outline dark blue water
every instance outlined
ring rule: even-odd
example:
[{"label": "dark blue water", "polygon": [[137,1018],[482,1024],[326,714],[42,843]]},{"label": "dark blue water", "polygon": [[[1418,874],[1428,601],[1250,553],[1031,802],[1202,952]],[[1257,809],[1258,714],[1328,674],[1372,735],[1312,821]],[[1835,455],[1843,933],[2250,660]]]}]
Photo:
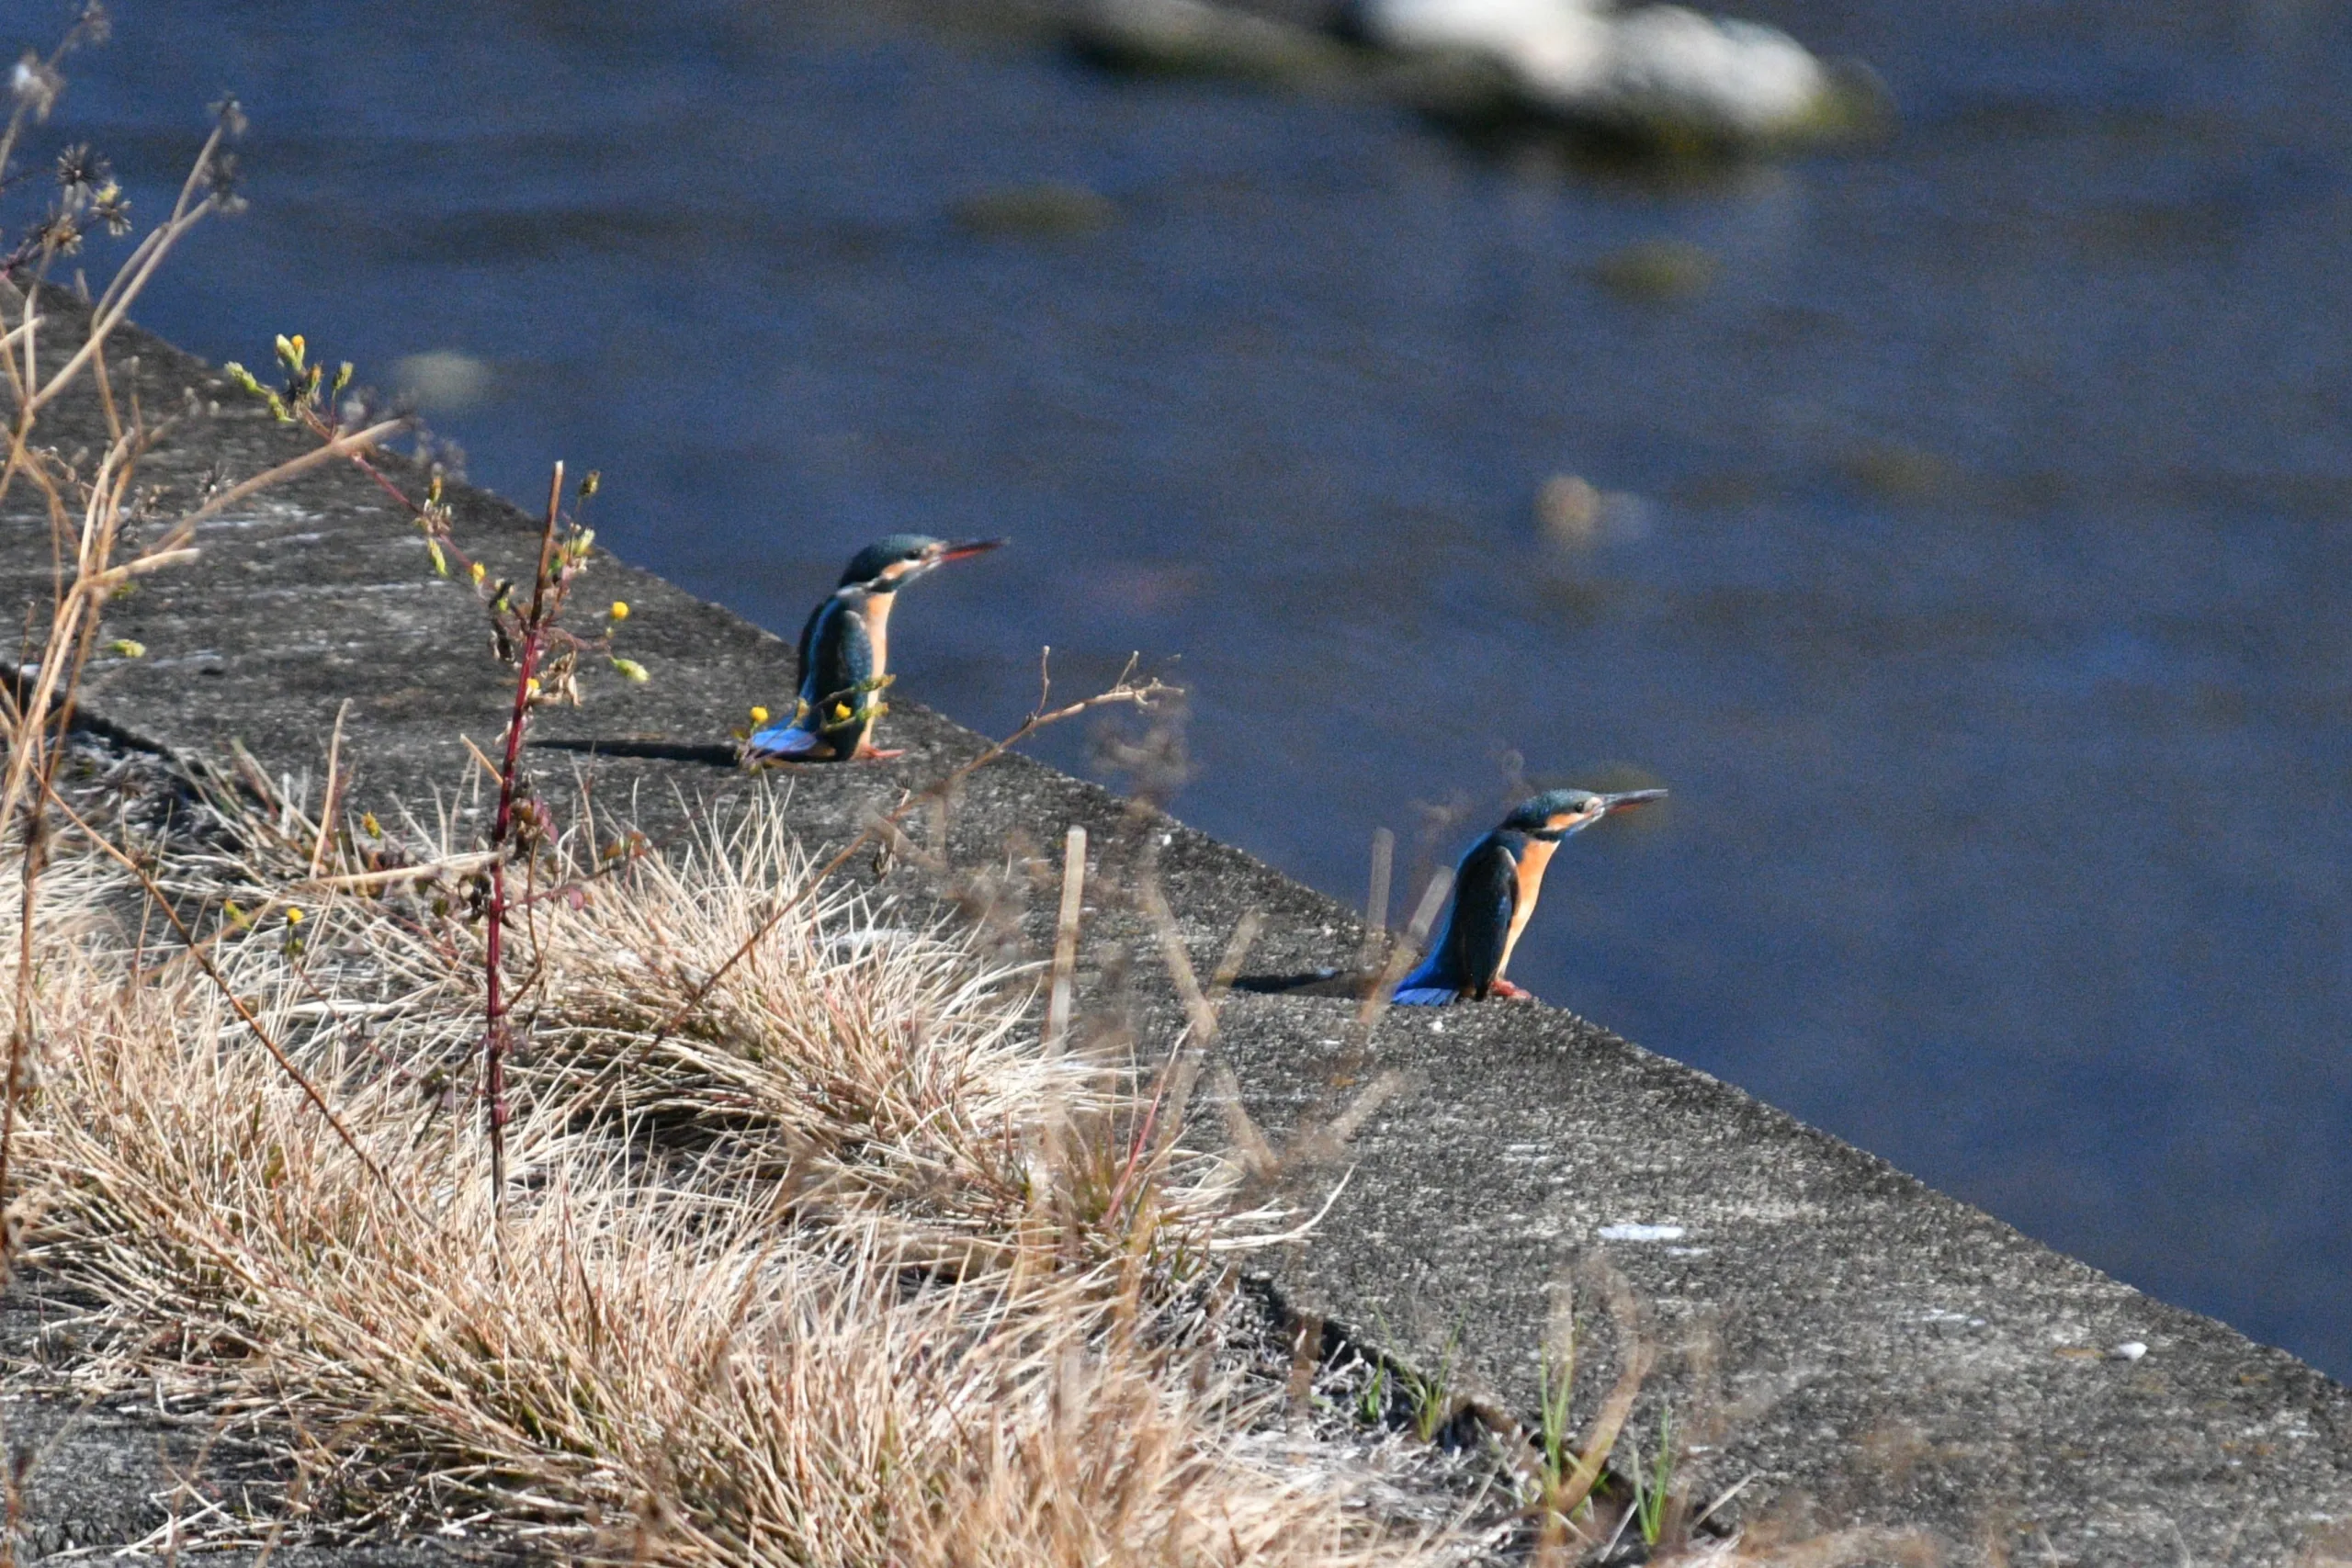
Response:
[{"label": "dark blue water", "polygon": [[[984,728],[1018,717],[1048,641],[1073,687],[1138,649],[1192,687],[1190,819],[1336,893],[1356,894],[1376,824],[1414,838],[1426,802],[1494,814],[1514,750],[1547,779],[1622,765],[1673,786],[1670,818],[1571,844],[1514,973],[1536,989],[1790,1108],[2137,1283],[2352,1373],[2352,1083],[2345,909],[2352,764],[2352,25],[2343,8],[2292,0],[1779,0],[1770,15],[1818,48],[1875,62],[1904,111],[1887,145],[1705,181],[1657,182],[1464,146],[1395,110],[1230,85],[1107,79],[963,10],[698,3],[643,22],[571,5],[125,6],[118,42],[82,62],[62,123],[111,150],[151,211],[222,85],[251,105],[250,215],[198,241],[145,307],[147,322],[209,356],[264,359],[271,333],[295,330],[381,380],[401,355],[453,348],[493,367],[480,400],[439,416],[482,482],[529,497],[556,455],[605,471],[604,538],[638,561],[786,631],[856,544],[890,529],[1013,534],[1017,547],[924,585],[894,642],[907,692]],[[1100,192],[1114,220],[1083,232],[1008,233],[958,220],[972,198],[1050,180]],[[1625,245],[1697,246],[1713,276],[1681,298],[1628,298],[1594,276]],[[1564,471],[1623,495],[1585,546],[1554,543],[1535,521],[1538,486]]]}]

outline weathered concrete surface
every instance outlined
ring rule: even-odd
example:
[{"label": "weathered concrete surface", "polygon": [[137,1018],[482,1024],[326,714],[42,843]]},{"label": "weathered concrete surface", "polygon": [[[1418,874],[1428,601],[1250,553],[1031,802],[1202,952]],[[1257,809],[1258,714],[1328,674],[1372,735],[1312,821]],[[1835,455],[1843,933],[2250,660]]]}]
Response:
[{"label": "weathered concrete surface", "polygon": [[[1286,1294],[1437,1368],[1460,1330],[1459,1380],[1530,1410],[1552,1288],[1585,1258],[1603,1258],[1631,1281],[1668,1351],[1710,1325],[1717,1393],[1671,1354],[1635,1428],[1667,1398],[1688,1430],[1713,1411],[1724,1431],[1692,1464],[1711,1490],[1758,1474],[1736,1506],[1748,1520],[1810,1501],[1819,1526],[1870,1520],[1933,1529],[1966,1561],[1996,1550],[2058,1563],[2289,1562],[2352,1511],[2352,1394],[2286,1355],[2132,1291],[1707,1077],[1645,1053],[1562,1010],[1506,1004],[1387,1017],[1362,1055],[1346,1044],[1350,1003],[1298,997],[1236,996],[1223,1043],[1250,1109],[1276,1133],[1329,1111],[1389,1068],[1408,1080],[1303,1191],[1353,1171],[1314,1240],[1273,1261]],[[468,769],[461,733],[486,746],[503,723],[503,693],[470,594],[430,577],[418,536],[362,475],[344,468],[306,479],[205,530],[203,558],[117,605],[111,626],[150,651],[97,671],[86,704],[97,719],[158,748],[212,749],[239,739],[275,769],[317,771],[340,704],[366,801],[458,788]],[[1098,788],[1015,759],[970,780],[949,833],[966,902],[992,895],[1035,934],[1042,851],[1072,821],[1093,829],[1107,887],[1136,853],[1154,850],[1195,960],[1207,968],[1245,907],[1270,915],[1253,967],[1275,973],[1346,961],[1363,936],[1350,912],[1227,847],[1166,822],[1142,827]],[[615,562],[583,591],[632,603],[626,649],[654,673],[646,688],[593,673],[587,708],[548,716],[549,735],[708,742],[790,688],[790,649],[777,638]],[[220,409],[175,431],[147,473],[186,486],[216,463],[240,477],[296,448],[295,440],[183,355],[145,340],[139,378],[149,407],[175,406],[187,386]],[[838,842],[867,807],[935,778],[980,742],[897,692],[886,739],[910,750],[897,764],[805,773],[784,785],[812,841]],[[1130,1006],[1163,1049],[1174,1008],[1142,931],[1104,896],[1085,966],[1104,1007]],[[675,800],[748,787],[712,766],[599,758],[592,766],[605,799],[640,786],[650,831],[675,830]],[[20,492],[1,535],[0,589],[17,597],[46,583],[47,545]],[[530,520],[490,496],[459,491],[458,529],[512,561],[534,536]],[[1589,1334],[1579,1382],[1585,1412],[1609,1377],[1609,1336]],[[922,873],[898,870],[889,888],[928,897]],[[2136,1361],[2102,1354],[2135,1340],[2148,1348]],[[922,636],[918,605],[900,636]]]},{"label": "weathered concrete surface", "polygon": [[[22,1464],[11,1543],[19,1561],[67,1554],[115,1554],[138,1544],[145,1556],[168,1559],[205,1535],[219,1535],[225,1518],[265,1518],[292,1476],[285,1468],[221,1434],[211,1419],[172,1412],[149,1386],[85,1393],[64,1376],[81,1346],[74,1328],[89,1304],[23,1279],[0,1304],[0,1348],[18,1390],[0,1398],[0,1420],[12,1462]],[[229,1564],[268,1561],[294,1568],[453,1567],[512,1557],[496,1540],[478,1541],[462,1530],[422,1540],[322,1546],[281,1540],[272,1551],[265,1529],[248,1549],[208,1551],[203,1561]]]}]

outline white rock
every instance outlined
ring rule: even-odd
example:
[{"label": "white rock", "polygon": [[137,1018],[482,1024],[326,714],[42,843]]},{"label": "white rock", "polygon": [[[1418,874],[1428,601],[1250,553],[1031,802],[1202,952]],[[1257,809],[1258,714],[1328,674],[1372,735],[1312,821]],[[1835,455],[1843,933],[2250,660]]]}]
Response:
[{"label": "white rock", "polygon": [[1678,1224],[1633,1223],[1629,1222],[1603,1225],[1597,1233],[1604,1240],[1649,1243],[1680,1241],[1687,1234],[1687,1228]]},{"label": "white rock", "polygon": [[1676,6],[1655,6],[1627,13],[1614,21],[1604,98],[1630,116],[1685,121],[1713,131],[1756,136],[1769,133],[1804,118],[1829,90],[1828,76],[1819,62],[1786,33],[1759,24],[1704,16]]},{"label": "white rock", "polygon": [[1365,36],[1383,47],[1404,51],[1456,51],[1485,55],[1510,69],[1531,98],[1564,112],[1643,125],[1684,127],[1715,134],[1754,139],[1792,128],[1815,111],[1832,89],[1828,73],[1817,60],[1788,34],[1760,24],[1702,15],[1678,6],[1659,5],[1616,12],[1595,0],[1361,0],[1355,11]]},{"label": "white rock", "polygon": [[1364,0],[1358,9],[1360,24],[1373,40],[1385,47],[1403,50],[1466,49],[1505,54],[1530,39],[1594,25],[1607,26],[1592,0]]},{"label": "white rock", "polygon": [[1602,85],[1609,62],[1615,20],[1588,0],[1372,0],[1362,9],[1366,33],[1384,47],[1406,51],[1454,51],[1480,53],[1503,62],[1530,85],[1547,85],[1550,91],[1591,92]]}]

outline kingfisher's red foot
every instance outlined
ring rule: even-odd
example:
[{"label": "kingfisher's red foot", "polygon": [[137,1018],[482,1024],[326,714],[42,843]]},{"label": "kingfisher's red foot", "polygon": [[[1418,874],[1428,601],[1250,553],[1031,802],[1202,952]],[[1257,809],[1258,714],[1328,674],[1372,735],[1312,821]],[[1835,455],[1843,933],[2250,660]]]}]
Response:
[{"label": "kingfisher's red foot", "polygon": [[1496,998],[1510,1000],[1535,1000],[1532,993],[1507,980],[1498,978],[1490,985],[1490,995]]},{"label": "kingfisher's red foot", "polygon": [[903,749],[878,750],[868,744],[862,743],[853,755],[852,761],[888,761],[902,757],[905,753]]}]

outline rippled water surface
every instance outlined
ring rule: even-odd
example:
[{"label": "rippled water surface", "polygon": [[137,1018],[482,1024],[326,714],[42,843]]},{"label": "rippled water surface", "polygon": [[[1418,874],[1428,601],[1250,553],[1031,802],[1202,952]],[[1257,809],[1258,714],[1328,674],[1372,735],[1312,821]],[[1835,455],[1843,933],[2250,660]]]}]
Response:
[{"label": "rippled water surface", "polygon": [[[64,125],[111,151],[150,212],[221,86],[250,104],[250,215],[199,240],[144,310],[148,323],[209,357],[259,359],[284,329],[373,370],[436,348],[488,363],[470,400],[436,415],[482,482],[531,496],[554,455],[605,472],[602,536],[628,557],[786,632],[856,544],[890,529],[1012,534],[1017,546],[910,594],[894,647],[908,693],[984,728],[1023,712],[1047,641],[1075,684],[1132,649],[1172,658],[1193,694],[1188,818],[1338,894],[1356,896],[1376,824],[1415,839],[1427,804],[1495,813],[1514,750],[1543,778],[1632,770],[1673,786],[1671,816],[1569,845],[1514,976],[1648,1044],[1742,1084],[2132,1281],[2352,1373],[2352,1053],[2346,1048],[2352,464],[2352,22],[2321,0],[1776,0],[1769,14],[1821,50],[1873,61],[1904,110],[1886,145],[1713,179],[1660,182],[1464,145],[1392,108],[1215,84],[1106,78],[977,15],[799,3],[611,7],[413,0],[401,7],[123,4],[118,42],[80,63]],[[1589,538],[1562,544],[1537,524],[1538,487],[1566,472],[1611,494]],[[1681,291],[1628,287],[1627,246],[1682,244]],[[1102,209],[1022,196],[1050,181],[1099,193]]]}]

